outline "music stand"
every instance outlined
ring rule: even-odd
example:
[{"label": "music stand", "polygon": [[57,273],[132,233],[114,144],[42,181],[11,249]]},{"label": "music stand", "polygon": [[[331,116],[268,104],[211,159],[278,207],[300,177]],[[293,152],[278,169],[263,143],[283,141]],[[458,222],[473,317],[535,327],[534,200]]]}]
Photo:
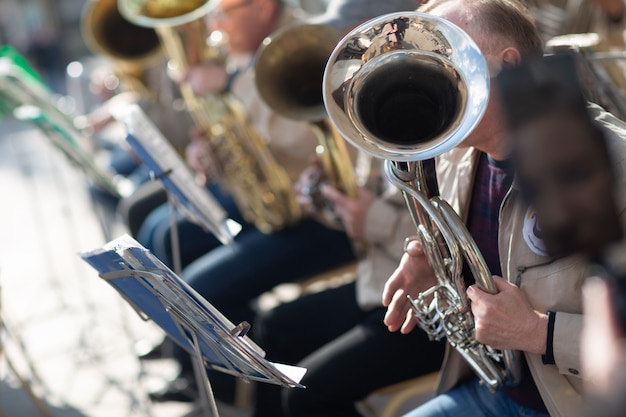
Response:
[{"label": "music stand", "polygon": [[252,380],[284,386],[304,388],[299,382],[307,370],[303,368],[269,362],[264,359],[264,352],[245,335],[251,326],[245,322],[236,326],[232,323],[157,258],[127,234],[108,243],[102,248],[80,254],[81,258],[99,272],[99,276],[115,288],[138,313],[145,320],[151,319],[165,331],[168,336],[191,355],[203,410],[211,409],[213,415],[217,417],[218,413],[210,382],[204,368],[207,367],[242,378],[247,381]]},{"label": "music stand", "polygon": [[166,191],[170,207],[171,237],[174,271],[180,273],[180,258],[175,210],[178,209],[185,218],[199,225],[206,231],[211,233],[224,244],[232,244],[235,235],[241,230],[241,225],[229,218],[227,213],[205,187],[198,185],[188,167],[171,144],[137,104],[132,103],[118,106],[111,110],[113,117],[126,126],[128,133],[126,140],[136,154],[150,170],[152,178],[160,180]]}]

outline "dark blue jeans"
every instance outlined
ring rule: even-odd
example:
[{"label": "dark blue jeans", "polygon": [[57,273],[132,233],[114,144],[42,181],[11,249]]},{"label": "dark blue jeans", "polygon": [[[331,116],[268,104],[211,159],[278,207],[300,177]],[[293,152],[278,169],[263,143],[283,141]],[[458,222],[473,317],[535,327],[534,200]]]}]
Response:
[{"label": "dark blue jeans", "polygon": [[271,234],[264,234],[255,229],[250,229],[240,233],[236,238],[234,245],[217,247],[194,261],[183,270],[182,278],[233,322],[237,323],[244,320],[251,322],[255,316],[249,303],[263,293],[282,283],[297,281],[323,272],[351,261],[355,259],[350,242],[344,232],[330,229],[313,220],[306,219],[293,226]]},{"label": "dark blue jeans", "polygon": [[[256,314],[253,303],[258,296],[279,284],[307,278],[355,260],[350,240],[344,232],[328,228],[314,220],[305,219],[292,226],[270,234],[264,234],[243,220],[232,199],[218,190],[210,188],[214,195],[227,211],[232,219],[241,223],[243,227],[232,246],[223,246],[218,240],[195,225],[186,221],[178,221],[182,269],[181,277],[236,325],[243,321],[254,322]],[[137,240],[150,250],[166,264],[171,266],[169,207],[165,204],[150,214],[141,227]],[[186,372],[191,369],[188,355],[177,347],[175,355]]]},{"label": "dark blue jeans", "polygon": [[445,342],[431,342],[424,331],[416,330],[407,335],[389,331],[382,321],[387,308],[379,307],[368,311],[360,308],[356,300],[356,284],[352,283],[304,296],[260,314],[252,328],[252,337],[266,352],[268,361],[297,365],[308,369],[301,382],[306,388],[282,388],[273,384],[257,383],[254,417],[312,417],[316,416],[335,417],[360,417],[355,404],[377,389],[436,371],[440,368],[445,349]]}]

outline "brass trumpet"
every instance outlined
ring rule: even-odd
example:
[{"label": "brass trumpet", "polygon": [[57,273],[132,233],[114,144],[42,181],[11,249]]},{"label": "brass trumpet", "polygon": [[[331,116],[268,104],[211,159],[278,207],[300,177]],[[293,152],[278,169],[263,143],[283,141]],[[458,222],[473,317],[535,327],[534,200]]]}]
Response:
[{"label": "brass trumpet", "polygon": [[463,261],[467,262],[478,285],[487,292],[497,292],[493,279],[475,243],[461,220],[448,203],[439,197],[434,181],[428,181],[436,176],[432,159],[462,142],[479,122],[487,106],[490,79],[486,61],[473,40],[458,27],[443,19],[417,12],[391,14],[374,19],[354,29],[337,45],[327,64],[323,84],[324,102],[331,121],[347,140],[373,156],[385,159],[385,172],[390,181],[402,191],[417,229],[417,234],[439,283],[420,295],[412,304],[420,325],[432,340],[446,339],[468,363],[487,386],[494,390],[506,381],[518,381],[520,373],[517,352],[495,350],[475,340],[474,323],[461,274]]}]

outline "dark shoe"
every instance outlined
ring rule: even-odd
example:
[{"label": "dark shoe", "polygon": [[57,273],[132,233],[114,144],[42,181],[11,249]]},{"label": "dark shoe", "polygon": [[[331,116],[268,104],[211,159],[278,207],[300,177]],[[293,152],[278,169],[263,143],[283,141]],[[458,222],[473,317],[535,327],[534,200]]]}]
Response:
[{"label": "dark shoe", "polygon": [[170,382],[163,390],[149,393],[150,399],[155,402],[167,402],[171,401],[182,402],[194,402],[198,397],[198,392],[193,375],[189,376],[180,376]]}]

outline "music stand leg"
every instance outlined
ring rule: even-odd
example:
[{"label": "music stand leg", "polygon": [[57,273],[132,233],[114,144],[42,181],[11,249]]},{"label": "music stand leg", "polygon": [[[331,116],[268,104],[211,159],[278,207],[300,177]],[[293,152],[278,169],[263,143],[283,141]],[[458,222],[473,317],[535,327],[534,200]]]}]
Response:
[{"label": "music stand leg", "polygon": [[179,242],[178,226],[176,214],[176,209],[173,197],[168,191],[167,194],[169,207],[170,219],[170,232],[172,259],[172,267],[174,272],[179,276],[181,272],[182,266]]},{"label": "music stand leg", "polygon": [[[41,380],[36,372],[33,364],[24,347],[24,343],[17,333],[13,333],[9,331],[9,326],[0,309],[0,359],[6,363],[10,372],[16,377],[25,393],[29,398],[42,417],[53,417],[52,413],[47,405],[34,391],[31,383],[36,381],[41,383]],[[27,367],[30,374],[30,378],[24,377],[13,363],[8,354],[1,345],[6,334],[7,340],[9,336],[16,342],[18,347],[26,362]],[[0,288],[0,308],[2,307],[1,301],[2,299],[1,286]],[[0,417],[5,416],[0,409]]]},{"label": "music stand leg", "polygon": [[196,333],[192,331],[191,333],[194,349],[194,354],[192,355],[192,359],[196,381],[198,387],[200,406],[204,416],[207,411],[210,410],[213,417],[219,417],[217,406],[213,392],[204,364],[200,347]]}]

